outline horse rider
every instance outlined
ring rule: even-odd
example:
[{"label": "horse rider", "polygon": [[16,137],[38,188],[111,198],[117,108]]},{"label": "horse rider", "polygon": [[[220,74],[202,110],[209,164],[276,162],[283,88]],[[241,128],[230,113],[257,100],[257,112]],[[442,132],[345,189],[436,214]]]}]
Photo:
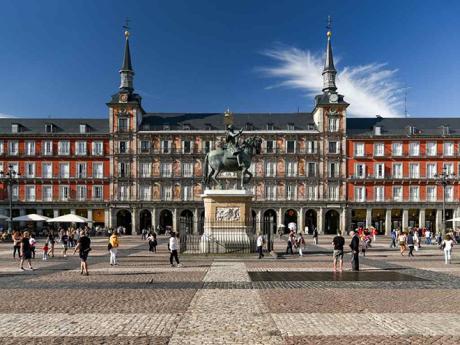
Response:
[{"label": "horse rider", "polygon": [[236,156],[238,165],[239,167],[243,167],[244,164],[241,162],[240,158],[240,154],[242,151],[240,148],[238,141],[239,136],[242,134],[243,129],[238,130],[240,131],[235,131],[234,127],[231,124],[227,126],[226,137],[227,150],[234,156]]}]

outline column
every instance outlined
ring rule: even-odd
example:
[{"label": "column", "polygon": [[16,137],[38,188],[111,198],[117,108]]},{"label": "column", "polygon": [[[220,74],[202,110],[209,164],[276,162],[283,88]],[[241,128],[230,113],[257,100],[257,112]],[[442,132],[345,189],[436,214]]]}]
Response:
[{"label": "column", "polygon": [[[277,230],[281,229],[280,228],[280,225],[284,225],[284,221],[283,217],[282,208],[279,208],[277,216]],[[284,231],[286,230],[283,226],[282,230]]]},{"label": "column", "polygon": [[87,217],[89,225],[89,226],[93,226],[93,211],[92,209],[88,209],[87,212]]},{"label": "column", "polygon": [[386,209],[385,218],[385,235],[389,236],[391,233],[392,228],[391,215],[391,209]]},{"label": "column", "polygon": [[261,213],[262,211],[261,210],[257,210],[256,213],[256,233],[260,233],[261,231],[261,220],[262,216]]},{"label": "column", "polygon": [[[37,222],[37,229],[42,229],[43,225],[43,222]],[[36,212],[36,214],[41,215],[43,215],[43,209],[37,209]]]},{"label": "column", "polygon": [[419,212],[419,227],[423,228],[424,226],[425,228],[425,209],[420,209]]},{"label": "column", "polygon": [[178,227],[178,221],[177,217],[178,213],[176,208],[174,208],[172,213],[173,217],[173,231],[176,232],[179,230]]},{"label": "column", "polygon": [[436,232],[443,231],[442,216],[442,209],[437,209],[436,214]]},{"label": "column", "polygon": [[304,210],[301,206],[299,213],[299,218],[298,216],[299,222],[299,223],[297,227],[298,231],[303,233],[304,231],[305,224],[304,223]]},{"label": "column", "polygon": [[156,208],[153,208],[152,210],[151,219],[152,223],[151,225],[153,230],[156,231],[157,223],[157,219]]},{"label": "column", "polygon": [[198,234],[198,228],[199,216],[199,212],[198,208],[195,208],[194,211],[193,228],[193,234]]},{"label": "column", "polygon": [[132,216],[131,227],[131,234],[133,235],[137,234],[137,209],[133,207],[131,215]]},{"label": "column", "polygon": [[402,231],[404,231],[408,230],[408,224],[409,210],[407,209],[403,209],[402,218]]},{"label": "column", "polygon": [[72,214],[76,214],[76,210],[75,209],[71,209],[70,212]]},{"label": "column", "polygon": [[343,206],[340,212],[340,221],[339,230],[343,237],[347,232],[347,217],[348,209],[344,207]]},{"label": "column", "polygon": [[54,209],[53,212],[53,218],[55,218],[59,216],[59,210],[58,209]]},{"label": "column", "polygon": [[105,209],[104,212],[104,223],[107,228],[109,228],[113,227],[110,215],[110,209]]},{"label": "column", "polygon": [[366,223],[366,228],[370,228],[372,225],[372,208],[367,208],[366,211],[366,220],[365,225]]},{"label": "column", "polygon": [[[454,218],[458,218],[460,215],[460,207],[459,207],[455,209],[453,215]],[[455,232],[457,228],[460,224],[460,222],[456,221],[453,221],[452,224],[452,228]]]},{"label": "column", "polygon": [[[20,209],[20,216],[25,216],[26,214],[26,210],[24,209]],[[20,224],[19,225],[21,228],[25,227],[26,223],[27,222],[22,221],[18,223]]]},{"label": "column", "polygon": [[323,208],[319,208],[321,209],[317,210],[317,229],[319,234],[323,234],[324,233],[323,224]]}]

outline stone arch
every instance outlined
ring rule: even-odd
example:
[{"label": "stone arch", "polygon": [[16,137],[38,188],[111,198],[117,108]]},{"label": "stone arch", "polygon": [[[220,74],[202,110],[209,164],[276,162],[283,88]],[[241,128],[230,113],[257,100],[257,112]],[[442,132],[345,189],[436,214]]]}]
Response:
[{"label": "stone arch", "polygon": [[338,211],[334,210],[330,210],[326,212],[325,217],[325,229],[324,227],[325,234],[337,234],[340,229],[340,216]]},{"label": "stone arch", "polygon": [[263,214],[262,225],[263,223],[263,231],[265,234],[269,233],[276,234],[277,228],[277,214],[275,210],[271,209],[267,209]]},{"label": "stone arch", "polygon": [[140,211],[139,216],[139,224],[140,230],[147,229],[147,230],[151,229],[152,225],[152,215],[150,211],[146,209],[144,209]]},{"label": "stone arch", "polygon": [[193,232],[194,226],[194,221],[195,221],[193,212],[191,210],[185,209],[180,213],[179,224],[179,232],[182,233],[187,233],[189,234]]},{"label": "stone arch", "polygon": [[132,215],[130,211],[126,209],[122,209],[117,212],[116,217],[116,228],[120,227],[124,228],[124,230],[125,234],[130,235],[132,232]]},{"label": "stone arch", "polygon": [[[284,214],[284,218],[285,232],[289,232],[291,229],[297,231],[298,217],[298,213],[296,210],[292,209],[287,209]],[[294,223],[295,225],[295,226],[293,225]]]},{"label": "stone arch", "polygon": [[313,209],[308,209],[305,213],[305,226],[309,227],[308,228],[308,233],[311,234],[312,234],[314,229],[317,228],[317,211]]},{"label": "stone arch", "polygon": [[160,233],[165,233],[167,229],[168,230],[172,230],[173,224],[173,213],[171,210],[167,209],[163,209],[160,213],[159,215],[159,219]]}]

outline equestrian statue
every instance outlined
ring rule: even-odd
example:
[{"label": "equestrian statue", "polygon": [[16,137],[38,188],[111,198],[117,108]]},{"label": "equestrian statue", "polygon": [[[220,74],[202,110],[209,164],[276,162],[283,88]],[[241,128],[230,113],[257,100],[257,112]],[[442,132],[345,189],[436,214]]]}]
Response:
[{"label": "equestrian statue", "polygon": [[245,184],[249,183],[253,175],[249,170],[253,156],[260,153],[262,140],[258,137],[251,137],[246,139],[240,144],[239,138],[244,130],[236,131],[231,123],[226,129],[225,145],[209,152],[207,154],[204,161],[204,184],[209,187],[213,181],[220,187],[222,187],[222,183],[217,178],[222,171],[229,172],[237,172],[241,171],[241,188],[244,189]]}]

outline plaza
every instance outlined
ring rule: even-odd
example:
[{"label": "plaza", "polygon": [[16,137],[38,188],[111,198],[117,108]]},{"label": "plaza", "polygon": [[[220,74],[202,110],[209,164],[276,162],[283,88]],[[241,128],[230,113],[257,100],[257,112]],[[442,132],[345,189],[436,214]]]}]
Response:
[{"label": "plaza", "polygon": [[[345,254],[343,273],[332,273],[332,236],[320,236],[318,246],[312,245],[312,238],[308,236],[305,256],[283,255],[287,238],[275,239],[275,249],[280,255],[278,260],[267,253],[260,261],[255,255],[180,255],[183,267],[170,267],[166,236],[159,238],[158,253],[149,253],[147,243],[138,236],[121,236],[120,241],[119,266],[110,267],[105,237],[94,237],[89,262],[89,276],[79,275],[79,256],[62,257],[57,245],[55,257],[44,262],[39,252],[33,263],[35,271],[18,272],[18,261],[12,259],[12,243],[0,243],[0,344],[25,344],[416,344],[460,344],[460,322],[458,296],[460,285],[460,259],[455,252],[451,266],[444,264],[442,252],[437,246],[423,245],[414,258],[400,256],[398,249],[389,249],[389,238],[380,237],[364,258],[360,257],[361,271],[351,279],[347,278],[350,273],[350,254]],[[347,249],[350,238],[346,237]],[[45,239],[38,239],[40,245]]]}]

